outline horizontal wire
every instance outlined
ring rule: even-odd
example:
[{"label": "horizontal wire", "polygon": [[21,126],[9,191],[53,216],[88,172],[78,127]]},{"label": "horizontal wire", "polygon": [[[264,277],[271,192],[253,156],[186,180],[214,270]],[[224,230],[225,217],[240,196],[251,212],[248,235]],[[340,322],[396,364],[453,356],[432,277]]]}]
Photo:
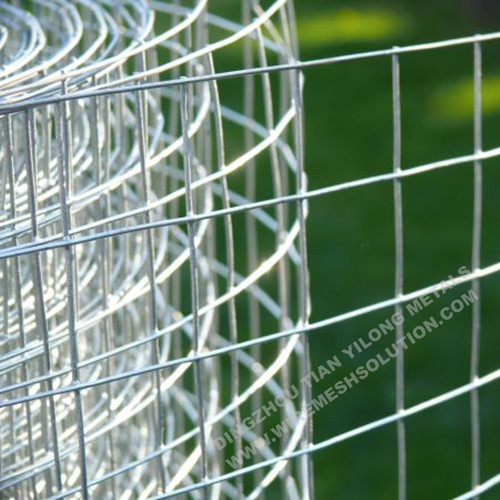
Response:
[{"label": "horizontal wire", "polygon": [[[171,493],[155,496],[150,500],[161,500],[184,494],[225,481],[231,480],[241,475],[245,475],[260,469],[268,467],[280,462],[294,459],[309,454],[315,453],[339,443],[395,422],[415,415],[469,393],[474,390],[485,386],[500,379],[500,368],[469,383],[401,411],[352,429],[338,435],[315,444],[306,449],[302,449],[273,458],[214,478],[175,490]],[[494,476],[494,484],[500,483],[500,477]],[[467,496],[465,498],[472,498]]]},{"label": "horizontal wire", "polygon": [[[492,149],[458,157],[430,163],[393,172],[366,177],[296,194],[285,195],[279,198],[274,198],[207,212],[190,215],[115,229],[80,237],[73,237],[67,241],[63,238],[46,240],[40,240],[36,243],[0,250],[0,260],[27,255],[37,252],[61,248],[71,245],[76,245],[147,230],[202,221],[208,219],[223,217],[232,214],[245,212],[275,206],[279,204],[296,202],[368,185],[400,179],[440,169],[481,160],[491,159],[500,156],[500,146]],[[139,210],[134,211],[134,216],[145,212],[150,209],[146,207]],[[79,228],[75,228],[71,234],[77,233]]]},{"label": "horizontal wire", "polygon": [[483,493],[500,484],[500,473],[499,473],[483,483],[479,485],[472,490],[454,498],[453,500],[469,500]]},{"label": "horizontal wire", "polygon": [[[380,310],[417,299],[436,291],[443,290],[449,284],[441,282],[412,292],[343,313],[300,327],[296,327],[270,334],[217,349],[170,360],[163,363],[149,365],[143,368],[105,377],[87,382],[79,382],[71,384],[72,385],[17,398],[7,399],[0,402],[0,408],[22,404],[28,401],[33,401],[55,395],[65,394],[74,391],[84,390],[122,380],[147,374],[155,371],[162,370],[187,363],[193,363],[201,360],[219,356],[250,347],[267,343],[301,333],[305,334]],[[500,271],[500,262],[456,278],[462,284],[494,274]],[[162,331],[146,340],[151,340],[162,335]]]},{"label": "horizontal wire", "polygon": [[[437,49],[500,39],[500,32],[493,32],[488,34],[481,34],[441,41],[370,51],[303,61],[242,69],[196,76],[187,76],[158,82],[142,83],[111,88],[80,91],[52,97],[41,98],[36,100],[16,103],[15,105],[0,105],[0,115],[14,113],[30,108],[47,105],[69,100],[75,100],[143,90],[151,90],[174,86],[180,86],[184,84],[192,84],[249,76],[257,76],[262,74],[304,69],[363,59],[374,58]],[[143,77],[137,75],[138,79]]]}]

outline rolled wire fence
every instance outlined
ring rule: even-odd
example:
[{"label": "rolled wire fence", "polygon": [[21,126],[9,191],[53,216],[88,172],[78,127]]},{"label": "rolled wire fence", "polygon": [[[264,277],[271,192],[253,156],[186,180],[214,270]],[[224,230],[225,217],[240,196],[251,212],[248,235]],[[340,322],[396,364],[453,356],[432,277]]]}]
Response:
[{"label": "rolled wire fence", "polygon": [[[0,354],[0,490],[2,498],[271,498],[314,498],[313,455],[317,451],[386,425],[398,427],[398,498],[406,498],[405,420],[427,409],[470,394],[472,414],[472,489],[456,498],[473,498],[500,483],[500,474],[481,483],[478,389],[499,379],[500,370],[478,376],[479,302],[474,305],[470,383],[409,408],[404,405],[404,359],[398,355],[396,374],[396,408],[393,414],[315,444],[307,409],[312,397],[310,388],[298,381],[309,373],[308,335],[314,331],[382,309],[400,309],[405,302],[428,294],[436,285],[405,293],[403,289],[401,178],[474,161],[475,183],[473,270],[466,278],[478,292],[480,278],[499,272],[500,264],[480,268],[481,160],[500,155],[500,149],[481,150],[481,44],[500,37],[499,33],[299,63],[292,1],[243,1],[241,20],[217,16],[208,0],[149,2],[143,0],[35,0],[0,4],[0,119],[1,123],[0,222],[1,321]],[[390,57],[393,77],[394,165],[387,173],[308,191],[304,167],[302,72],[307,68],[375,57]],[[392,298],[311,323],[306,232],[308,199],[379,182],[393,182],[396,244],[396,284]],[[399,58],[409,52],[442,49],[462,43],[474,46],[475,116],[475,152],[401,170],[400,135]],[[291,393],[299,386],[300,397],[285,397],[278,412],[292,424],[292,431],[274,444],[262,442],[266,423],[234,433],[226,450],[217,449],[216,440],[271,400]],[[253,463],[229,470],[225,459],[257,441]],[[219,70],[228,59],[241,70]]]}]

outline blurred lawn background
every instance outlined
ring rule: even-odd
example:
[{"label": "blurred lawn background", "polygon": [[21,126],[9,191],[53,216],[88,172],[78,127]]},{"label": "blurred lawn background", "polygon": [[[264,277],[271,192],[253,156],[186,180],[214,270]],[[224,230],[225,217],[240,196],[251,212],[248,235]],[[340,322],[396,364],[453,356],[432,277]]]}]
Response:
[{"label": "blurred lawn background", "polygon": [[[391,58],[378,58],[307,70],[305,90],[306,122],[306,165],[310,189],[392,170]],[[317,198],[311,201],[308,236],[314,321],[391,297],[394,285],[394,243],[392,183],[386,183]],[[500,14],[494,2],[370,0],[366,1],[297,0],[296,7],[302,60],[450,38],[499,29]],[[402,143],[402,168],[473,153],[473,46],[401,55]],[[404,228],[404,288],[406,292],[437,282],[471,262],[473,187],[473,165],[468,164],[405,179],[402,183]],[[471,461],[469,399],[465,396],[407,420],[408,499],[448,499],[469,490]],[[396,432],[394,424],[315,454],[314,466],[318,498],[365,499],[396,499],[397,475]],[[406,352],[406,406],[411,406],[469,381],[471,311],[465,310]],[[315,415],[315,442],[394,412],[394,364],[387,365]],[[483,149],[500,146],[500,43],[494,41],[483,46]],[[482,266],[498,261],[500,245],[500,160],[484,161],[484,201]],[[500,471],[499,383],[480,391],[482,436],[482,481]],[[317,332],[311,338],[313,367],[335,354],[389,316],[388,310]],[[499,366],[500,354],[498,319],[499,279],[493,276],[482,283],[482,329],[480,374],[485,374]],[[463,286],[449,293],[411,322],[405,322],[405,333],[470,288]],[[385,347],[381,344],[346,364],[338,379]],[[316,395],[332,383],[329,378],[315,387]],[[480,498],[500,498],[499,487]]]},{"label": "blurred lawn background", "polygon": [[[305,70],[306,169],[311,189],[392,171],[392,90],[390,57],[382,57]],[[394,296],[394,220],[392,183],[379,183],[365,187],[311,199],[307,225],[313,322]],[[305,60],[464,36],[499,29],[500,11],[496,2],[441,0],[437,1],[385,0],[295,0],[301,59]],[[473,48],[469,45],[401,55],[402,169],[473,153]],[[404,235],[404,292],[408,292],[441,281],[464,265],[471,267],[473,192],[473,164],[464,164],[402,180]],[[469,397],[465,396],[407,419],[407,477],[408,499],[446,499],[470,490],[471,449]],[[389,425],[321,451],[313,456],[317,499],[392,499],[397,497],[396,425]],[[469,382],[471,312],[469,307],[407,351],[405,364],[406,406],[411,406]],[[315,443],[395,412],[395,363],[390,363],[314,415],[314,439]],[[393,342],[389,337],[350,362],[340,351],[391,315],[392,310],[385,310],[317,331],[310,336],[313,368],[337,354],[344,363],[342,369],[313,387],[316,396]],[[500,146],[500,42],[483,43],[483,150]],[[499,261],[500,237],[500,158],[483,162],[484,191],[481,266]],[[499,317],[500,278],[493,276],[482,281],[480,376],[500,367]],[[500,471],[500,384],[494,383],[480,390],[482,443],[481,462],[482,482]],[[406,333],[470,288],[465,285],[454,289],[415,318],[404,323]],[[221,15],[238,7],[233,0],[217,0]],[[241,93],[221,92],[232,106],[241,101]],[[230,54],[216,69],[235,69],[237,64]],[[498,486],[480,499],[500,498]],[[233,82],[220,82],[221,87],[229,90]]]}]

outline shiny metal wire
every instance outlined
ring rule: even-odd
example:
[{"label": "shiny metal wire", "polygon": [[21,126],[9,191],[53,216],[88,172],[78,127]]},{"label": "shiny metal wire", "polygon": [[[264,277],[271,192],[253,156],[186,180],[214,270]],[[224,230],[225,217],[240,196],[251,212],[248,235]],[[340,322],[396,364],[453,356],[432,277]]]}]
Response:
[{"label": "shiny metal wire", "polygon": [[[269,212],[261,209],[248,213],[236,222],[245,228],[246,258],[238,259],[234,253],[242,248],[233,216],[184,223],[134,232],[134,227],[245,205],[261,195],[256,169],[261,157],[268,156],[271,195],[279,197],[289,194],[299,168],[293,146],[297,104],[294,78],[284,74],[277,82],[264,72],[259,82],[248,76],[241,88],[241,105],[227,106],[215,80],[170,88],[143,90],[142,86],[164,80],[215,74],[220,51],[231,51],[243,67],[296,61],[293,8],[290,1],[244,2],[240,19],[231,20],[212,14],[208,0],[150,2],[145,0],[36,0],[0,4],[0,100],[2,129],[0,211],[0,246],[6,252],[34,249],[42,242],[60,242],[61,247],[3,259],[1,265],[0,375],[3,399],[20,401],[0,408],[2,498],[150,498],[220,475],[224,470],[224,452],[217,451],[213,439],[242,420],[242,407],[247,412],[286,390],[297,377],[292,370],[298,363],[305,371],[304,339],[294,336],[266,349],[258,347],[230,353],[225,359],[207,358],[160,370],[162,364],[260,337],[262,329],[284,329],[307,323],[307,306],[293,307],[291,287],[306,276],[298,245],[304,222],[281,204]],[[304,469],[305,465],[277,465],[246,483],[240,478],[190,493],[191,498],[223,498],[260,497],[278,482],[288,497],[300,499],[312,482]],[[301,423],[284,442],[282,452],[309,445],[307,427]],[[233,453],[258,435],[259,429],[237,437],[230,447]],[[294,418],[304,398],[282,408],[281,415]],[[255,460],[276,457],[280,449],[261,448]],[[240,150],[227,144],[226,134],[240,135]],[[85,245],[72,244],[77,234],[91,237]],[[113,89],[132,85],[134,90],[113,93]],[[73,99],[82,90],[89,96]],[[245,182],[230,179],[244,175]]]},{"label": "shiny metal wire", "polygon": [[[397,357],[394,412],[314,443],[310,418],[302,418],[313,396],[300,379],[309,374],[309,334],[383,309],[397,312],[406,303],[440,289],[440,282],[410,292],[403,287],[403,179],[474,163],[474,206],[471,273],[465,278],[479,295],[481,280],[500,272],[500,262],[481,267],[482,161],[500,156],[500,147],[482,150],[481,109],[481,46],[500,37],[499,32],[299,62],[292,0],[241,0],[242,13],[217,8],[217,2],[205,0],[34,0],[0,2],[0,497],[10,499],[131,498],[314,498],[312,456],[321,450],[387,426],[394,426],[398,455],[398,499],[407,498],[406,420],[460,397],[471,398],[471,488],[455,499],[472,499],[500,485],[500,473],[485,479],[480,466],[480,389],[500,381],[500,368],[482,374],[479,363],[481,301],[474,303],[469,382],[412,406],[405,405],[404,358]],[[386,172],[308,190],[304,164],[302,72],[313,67],[359,61],[387,57],[392,74],[394,158]],[[306,221],[310,199],[383,182],[393,183],[396,261],[394,296],[310,322]],[[474,150],[467,154],[412,166],[401,165],[401,115],[400,60],[410,53],[446,49],[469,44],[474,50]],[[214,442],[263,407],[272,417],[232,436],[222,451]],[[262,438],[272,425],[287,418],[292,430],[275,443],[265,443]],[[228,467],[227,458],[258,442],[255,453],[233,470]],[[301,390],[273,413],[271,403],[296,387]]]}]

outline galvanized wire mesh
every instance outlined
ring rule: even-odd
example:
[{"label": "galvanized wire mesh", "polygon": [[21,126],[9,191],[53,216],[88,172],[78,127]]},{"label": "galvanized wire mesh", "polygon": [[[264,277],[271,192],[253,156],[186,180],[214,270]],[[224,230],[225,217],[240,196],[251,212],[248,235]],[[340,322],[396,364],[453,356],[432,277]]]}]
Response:
[{"label": "galvanized wire mesh", "polygon": [[[179,1],[35,0],[0,5],[0,53],[2,58],[0,96],[2,130],[0,202],[1,315],[0,360],[0,492],[4,498],[264,498],[277,495],[288,498],[314,498],[312,459],[314,452],[383,426],[395,423],[398,437],[399,499],[406,497],[405,419],[432,407],[471,393],[473,458],[471,490],[457,498],[472,498],[500,483],[500,475],[481,482],[478,389],[500,379],[500,370],[478,376],[479,302],[475,306],[472,334],[471,380],[468,384],[411,407],[405,407],[403,355],[398,357],[396,372],[396,406],[394,414],[313,444],[310,418],[299,418],[298,411],[307,407],[312,395],[307,385],[297,382],[309,373],[308,333],[382,309],[397,310],[406,302],[425,295],[436,286],[405,293],[403,288],[401,179],[475,161],[475,204],[472,271],[467,278],[478,291],[480,278],[500,271],[500,264],[480,268],[481,160],[500,155],[499,149],[481,150],[481,43],[500,37],[496,34],[298,63],[292,2],[244,0],[239,21],[214,15],[207,0]],[[307,191],[303,160],[302,70],[315,66],[384,56],[392,59],[394,139],[393,171]],[[309,324],[309,291],[305,226],[308,199],[379,182],[393,182],[396,244],[396,280],[394,297]],[[469,155],[401,169],[400,137],[399,58],[409,52],[444,48],[461,44],[475,45],[475,150]],[[251,413],[296,386],[301,388],[300,398],[287,398],[279,413],[293,423],[292,432],[275,444],[260,443],[253,463],[228,471],[226,458],[262,436],[262,425],[235,435],[227,449],[220,451],[214,441]],[[226,72],[220,68],[228,60],[244,69]]]},{"label": "galvanized wire mesh", "polygon": [[[225,105],[215,80],[146,90],[145,83],[214,74],[218,52],[231,49],[244,65],[295,61],[292,3],[281,0],[262,7],[256,2],[244,2],[243,24],[208,14],[207,2],[83,1],[74,2],[37,0],[21,4],[2,4],[2,171],[1,209],[2,279],[1,371],[3,396],[9,400],[1,411],[1,488],[6,497],[146,498],[221,475],[222,455],[214,448],[214,436],[241,419],[241,408],[256,406],[268,395],[278,394],[289,386],[299,364],[307,368],[299,338],[285,339],[267,350],[232,351],[226,364],[211,353],[244,339],[259,337],[263,322],[285,330],[298,322],[289,290],[301,261],[296,247],[302,222],[281,204],[270,213],[258,209],[244,216],[245,235],[236,229],[229,213],[220,224],[211,214],[217,208],[243,207],[259,195],[255,161],[267,154],[272,169],[265,179],[276,198],[288,194],[297,172],[297,161],[291,146],[297,107],[290,98],[294,84],[287,73],[276,83],[264,74],[259,102],[255,99],[255,82],[246,79],[241,90],[241,105]],[[271,473],[256,476],[251,486],[257,496],[277,478],[291,497],[298,498],[308,479],[301,486],[297,467],[276,465]],[[240,498],[244,483],[239,479],[213,488],[209,496]],[[299,425],[284,447],[295,450],[307,436],[307,426]],[[249,255],[235,256],[235,237],[244,238]],[[229,186],[229,180],[245,169],[245,182]],[[225,133],[238,137],[239,148],[226,145]],[[236,302],[244,302],[245,318],[238,317]],[[264,108],[263,124],[255,117],[257,105]],[[305,295],[301,298],[300,321],[305,320]],[[277,456],[270,448],[261,450],[266,459]],[[263,275],[275,273],[270,283],[261,284]],[[287,405],[283,412],[295,416],[295,405]],[[236,450],[249,435],[236,438]],[[282,101],[274,100],[277,83]],[[269,364],[259,363],[263,351]],[[132,84],[135,89],[114,91]]]}]

